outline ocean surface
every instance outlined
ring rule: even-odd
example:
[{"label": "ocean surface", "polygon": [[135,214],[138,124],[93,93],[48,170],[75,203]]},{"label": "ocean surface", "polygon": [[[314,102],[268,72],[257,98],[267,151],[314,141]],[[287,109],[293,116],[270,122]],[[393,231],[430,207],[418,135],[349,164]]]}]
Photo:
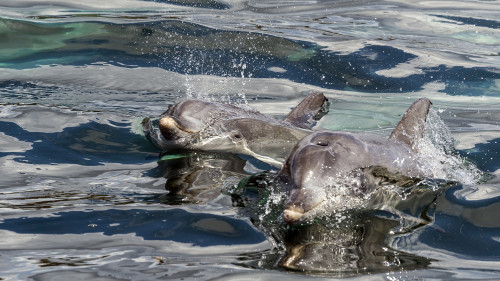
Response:
[{"label": "ocean surface", "polygon": [[[309,278],[355,280],[499,280],[500,267],[500,0],[448,1],[396,0],[392,1],[260,0],[241,1],[205,0],[60,0],[56,1],[1,0],[0,13],[0,280],[300,280]],[[429,153],[429,161],[450,172],[441,179],[432,179],[406,190],[393,189],[374,195],[362,208],[348,209],[307,225],[287,227],[280,218],[285,195],[266,181],[277,169],[250,157],[223,153],[184,151],[162,155],[144,136],[141,125],[142,118],[159,116],[168,106],[188,97],[248,106],[280,120],[311,91],[322,91],[331,101],[330,111],[319,123],[317,128],[388,135],[412,102],[424,96],[432,101],[435,122],[428,135],[444,135],[444,145],[459,163]]]}]

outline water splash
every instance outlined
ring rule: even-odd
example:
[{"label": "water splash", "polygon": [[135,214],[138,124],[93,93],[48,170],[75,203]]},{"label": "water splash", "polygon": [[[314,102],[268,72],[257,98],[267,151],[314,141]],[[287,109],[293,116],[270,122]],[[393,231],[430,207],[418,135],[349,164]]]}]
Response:
[{"label": "water splash", "polygon": [[262,172],[250,176],[231,186],[228,186],[222,191],[231,196],[234,206],[245,207],[246,211],[245,215],[250,217],[254,224],[261,227],[269,227],[280,223],[280,216],[283,210],[286,194],[274,181],[275,174],[270,172]]},{"label": "water splash", "polygon": [[457,181],[464,184],[473,184],[479,182],[484,175],[474,164],[459,156],[454,147],[455,140],[452,136],[450,131],[438,114],[437,111],[431,108],[425,125],[423,138],[417,144],[417,148],[419,156],[424,164],[424,168],[427,174],[433,174],[434,178],[438,178],[448,180]]},{"label": "water splash", "polygon": [[212,77],[204,75],[197,75],[185,74],[185,78],[183,84],[186,99],[193,99],[204,100],[212,102],[224,103],[236,105],[245,108],[249,108],[248,101],[246,94],[246,84],[251,81],[251,74],[245,75],[246,63],[240,63],[233,66],[241,69],[241,78],[237,79],[230,79],[230,75],[227,75],[215,80]]},{"label": "water splash", "polygon": [[185,74],[185,81],[184,85],[186,88],[186,98],[189,99],[199,99],[203,100],[207,98],[205,95],[199,93],[196,89],[193,82],[194,77],[188,74]]}]

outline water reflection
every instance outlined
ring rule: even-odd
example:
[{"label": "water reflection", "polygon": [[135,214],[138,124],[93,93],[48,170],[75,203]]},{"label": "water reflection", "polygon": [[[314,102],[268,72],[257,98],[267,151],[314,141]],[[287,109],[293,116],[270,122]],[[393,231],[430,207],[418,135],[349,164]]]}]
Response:
[{"label": "water reflection", "polygon": [[498,187],[485,185],[476,187],[459,185],[448,189],[436,199],[432,207],[424,210],[423,214],[432,219],[432,224],[427,227],[408,233],[394,236],[391,240],[391,246],[401,249],[408,248],[416,252],[421,252],[432,249],[432,252],[441,252],[453,255],[457,259],[463,255],[473,259],[482,260],[495,260],[500,258],[500,242],[498,238],[500,231],[500,223],[495,215],[500,211],[500,199]]},{"label": "water reflection", "polygon": [[470,17],[453,16],[441,15],[434,15],[437,17],[455,21],[460,23],[461,24],[465,24],[475,26],[485,27],[495,29],[500,29],[500,21],[491,20],[478,18]]},{"label": "water reflection", "polygon": [[500,169],[500,138],[494,138],[496,139],[489,140],[484,143],[478,143],[472,148],[461,151],[460,152],[463,156],[472,161],[482,170],[488,172],[494,172]]},{"label": "water reflection", "polygon": [[[420,91],[426,84],[444,81],[446,86],[442,91],[451,95],[475,96],[480,95],[495,95],[496,80],[500,79],[500,74],[488,68],[440,65],[419,67],[419,71],[404,77],[394,77],[381,75],[378,71],[389,70],[418,58],[418,56],[393,46],[369,44],[347,54],[336,51],[332,51],[314,43],[249,32],[227,31],[180,21],[162,21],[127,24],[114,24],[98,22],[43,24],[12,20],[2,19],[4,34],[10,39],[3,43],[5,49],[9,49],[8,56],[1,58],[3,67],[22,69],[49,64],[82,66],[96,64],[108,64],[127,68],[150,67],[159,67],[172,72],[193,75],[212,75],[222,77],[281,78],[298,83],[304,83],[325,88],[377,93],[388,92],[409,92]],[[27,36],[32,42],[26,41]]]},{"label": "water reflection", "polygon": [[108,120],[105,115],[91,114],[82,114],[58,109],[33,106],[17,107],[17,115],[12,118],[7,117],[0,119],[0,126],[4,135],[15,139],[20,143],[29,143],[29,148],[9,150],[1,150],[0,156],[14,156],[12,161],[28,164],[41,165],[74,164],[89,166],[103,165],[107,163],[129,163],[148,162],[145,158],[147,151],[154,151],[141,135],[136,134],[131,131],[131,121],[112,117]]},{"label": "water reflection", "polygon": [[12,231],[21,234],[50,234],[54,235],[98,233],[108,236],[131,233],[146,240],[166,240],[184,243],[189,243],[196,246],[206,247],[216,245],[249,244],[261,243],[265,238],[263,234],[258,232],[246,222],[238,219],[214,215],[206,213],[193,214],[181,209],[169,209],[164,211],[139,209],[122,210],[116,209],[109,209],[104,211],[79,211],[57,212],[48,217],[23,217],[3,220],[0,224],[0,229]]},{"label": "water reflection", "polygon": [[166,178],[165,188],[167,193],[163,195],[157,196],[156,200],[169,204],[190,203],[205,203],[216,198],[221,194],[221,190],[226,185],[230,185],[236,183],[249,174],[244,170],[248,162],[236,155],[223,153],[210,153],[198,151],[188,152],[183,151],[176,154],[168,154],[163,156],[158,163],[156,168],[145,173],[146,175]]},{"label": "water reflection", "polygon": [[[365,210],[288,230],[279,223],[281,196],[268,187],[250,186],[232,207],[220,190],[249,174],[269,169],[251,159],[217,155],[193,155],[157,162],[156,151],[140,136],[132,132],[133,118],[162,113],[166,102],[173,103],[191,93],[217,93],[216,99],[242,92],[273,114],[284,114],[285,100],[297,98],[299,92],[319,88],[341,102],[327,122],[335,128],[373,130],[380,126],[389,127],[395,122],[394,111],[416,95],[426,95],[449,116],[447,121],[471,140],[462,153],[484,170],[498,174],[498,80],[498,4],[493,1],[460,2],[452,1],[315,1],[235,1],[201,0],[109,1],[105,4],[73,1],[65,0],[34,4],[30,1],[3,1],[0,5],[0,103],[11,105],[2,107],[0,126],[1,207],[0,272],[5,280],[95,279],[106,280],[218,279],[223,280],[270,279],[304,279],[301,274],[287,274],[291,271],[314,275],[339,276],[385,272],[376,276],[360,275],[358,279],[496,279],[499,267],[498,180],[475,186],[450,186],[443,194],[426,190],[403,199],[399,194],[385,194]],[[106,112],[87,114],[21,105],[29,102]],[[247,222],[249,216],[260,232]]]},{"label": "water reflection", "polygon": [[387,247],[385,240],[387,235],[391,230],[399,225],[398,221],[385,219],[367,214],[352,214],[345,217],[341,223],[334,225],[326,226],[322,224],[315,224],[292,228],[284,233],[284,244],[287,250],[280,260],[279,265],[287,269],[298,270],[310,273],[325,274],[337,273],[343,276],[399,270],[410,270],[426,268],[432,261],[428,259],[403,252],[395,251]]},{"label": "water reflection", "polygon": [[201,8],[214,9],[221,10],[225,10],[230,8],[230,6],[224,3],[219,2],[214,0],[142,0],[145,1],[151,1],[161,3],[166,3],[176,5],[192,7]]},{"label": "water reflection", "polygon": [[[273,174],[261,173],[245,179],[231,194],[236,205],[242,207],[241,213],[250,217],[253,223],[274,239],[277,246],[274,251],[260,254],[262,263],[242,262],[248,266],[259,268],[274,268],[279,267],[308,274],[349,276],[358,274],[377,273],[398,270],[410,270],[426,268],[438,258],[414,250],[411,243],[405,245],[388,242],[387,238],[409,236],[426,231],[431,233],[442,231],[442,227],[437,223],[445,217],[438,218],[435,212],[444,196],[460,187],[454,182],[430,180],[403,187],[391,186],[382,186],[373,192],[364,205],[357,208],[327,213],[311,222],[296,226],[285,225],[280,216],[286,196],[272,182]],[[431,234],[435,239],[446,240],[444,232],[442,237]],[[459,222],[462,218],[458,215],[453,218]]]}]

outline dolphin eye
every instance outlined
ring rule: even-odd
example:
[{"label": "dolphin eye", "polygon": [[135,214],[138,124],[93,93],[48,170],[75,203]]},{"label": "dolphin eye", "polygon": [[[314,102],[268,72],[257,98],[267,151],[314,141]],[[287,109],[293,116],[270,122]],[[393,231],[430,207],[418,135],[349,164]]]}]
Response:
[{"label": "dolphin eye", "polygon": [[235,138],[237,139],[241,139],[242,136],[239,134],[235,134],[234,137]]},{"label": "dolphin eye", "polygon": [[329,145],[329,142],[327,141],[321,140],[317,140],[315,144],[319,146],[325,146],[325,147]]}]

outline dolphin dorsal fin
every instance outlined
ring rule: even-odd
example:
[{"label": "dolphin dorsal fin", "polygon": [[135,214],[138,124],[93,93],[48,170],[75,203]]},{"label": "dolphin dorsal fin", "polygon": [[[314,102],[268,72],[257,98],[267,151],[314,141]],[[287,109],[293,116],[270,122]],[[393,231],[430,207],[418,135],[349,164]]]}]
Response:
[{"label": "dolphin dorsal fin", "polygon": [[414,150],[416,149],[415,147],[416,141],[422,138],[423,134],[424,127],[427,117],[431,103],[428,98],[421,98],[414,102],[408,109],[394,130],[391,134],[389,138],[391,140],[400,142],[404,143]]},{"label": "dolphin dorsal fin", "polygon": [[310,94],[303,100],[285,117],[284,121],[288,122],[295,126],[306,129],[312,129],[316,123],[316,121],[320,120],[324,115],[328,113],[330,104],[328,100],[323,93],[316,92]]}]

